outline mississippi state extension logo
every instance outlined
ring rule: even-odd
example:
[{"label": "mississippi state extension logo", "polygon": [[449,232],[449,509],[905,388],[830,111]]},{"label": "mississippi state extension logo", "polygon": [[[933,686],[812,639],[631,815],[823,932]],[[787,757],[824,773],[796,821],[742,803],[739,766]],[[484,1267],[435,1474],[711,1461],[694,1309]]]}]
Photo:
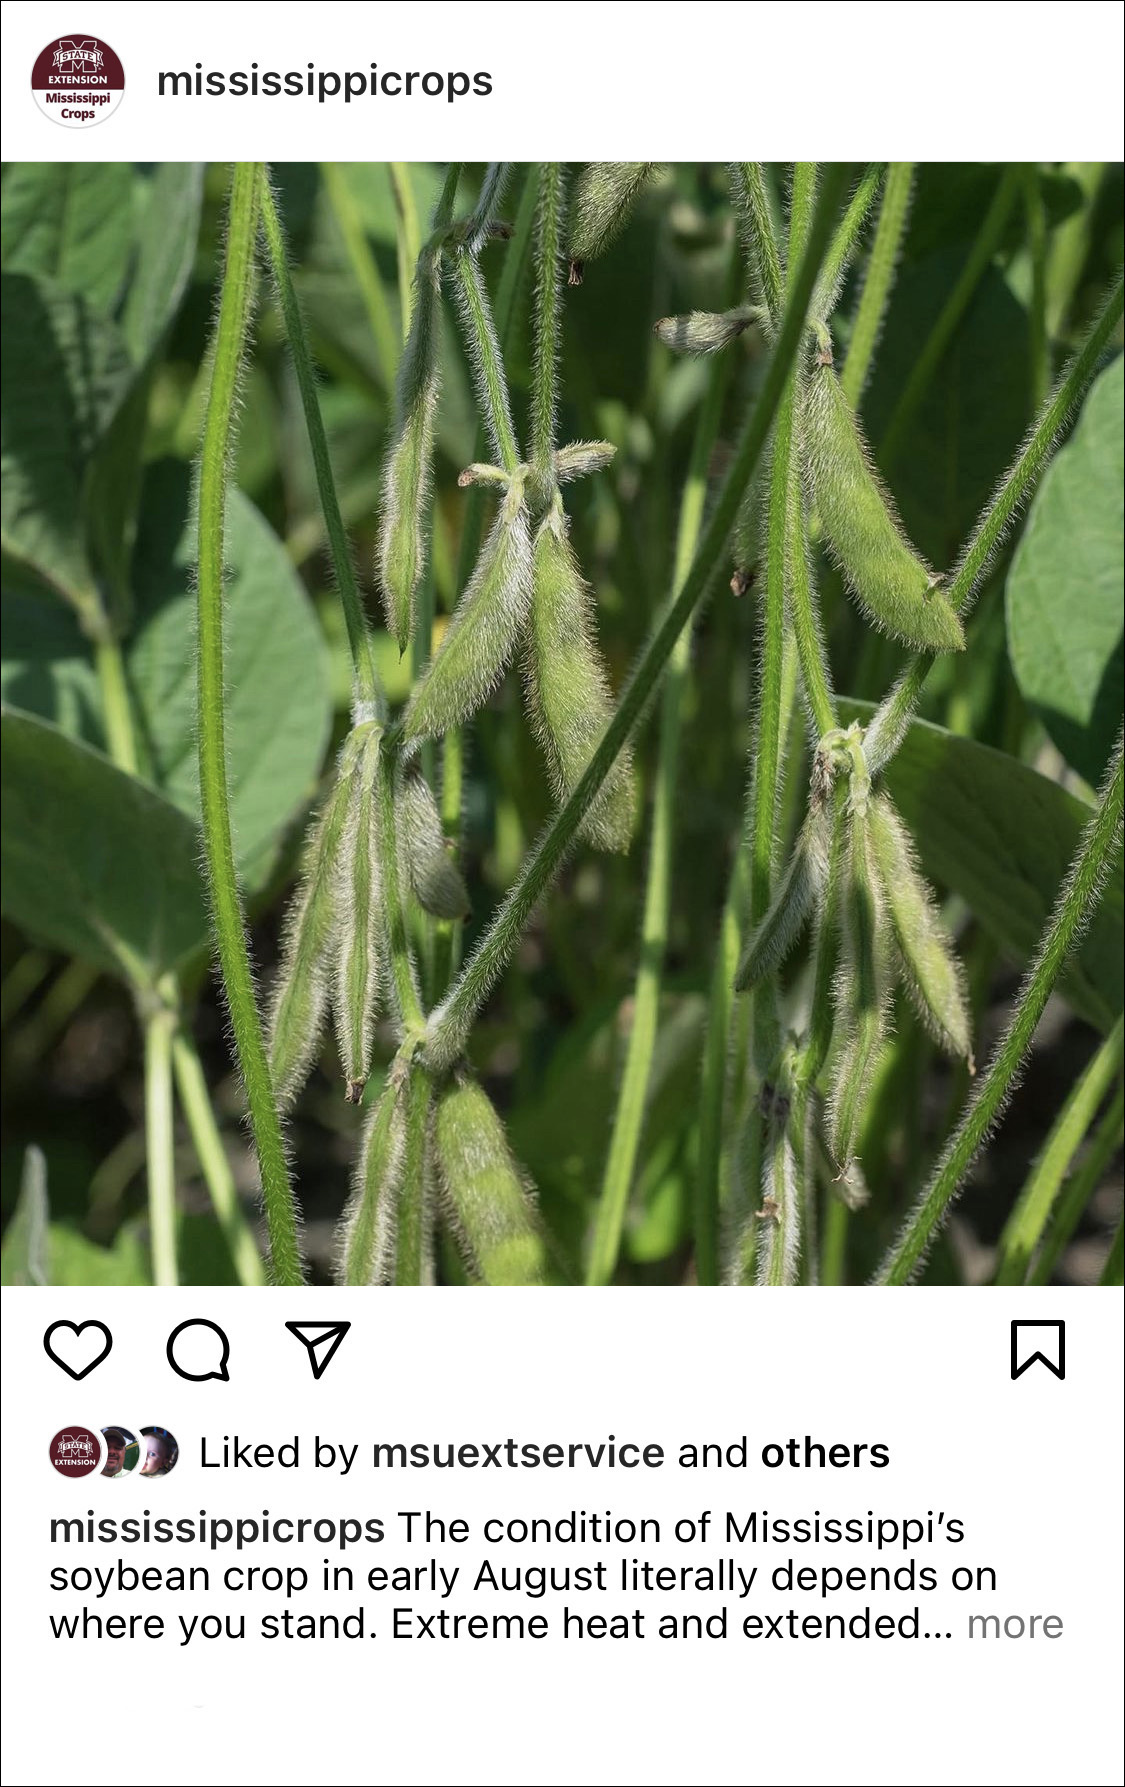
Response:
[{"label": "mississippi state extension logo", "polygon": [[98,1468],[101,1461],[101,1444],[97,1435],[80,1425],[60,1431],[52,1439],[49,1450],[50,1462],[60,1475],[80,1478],[88,1475]]},{"label": "mississippi state extension logo", "polygon": [[123,96],[125,81],[123,66],[115,52],[105,41],[86,33],[73,32],[54,40],[45,47],[35,61],[31,79],[33,96],[40,110],[55,122],[65,126],[85,128],[99,123],[116,109]]}]

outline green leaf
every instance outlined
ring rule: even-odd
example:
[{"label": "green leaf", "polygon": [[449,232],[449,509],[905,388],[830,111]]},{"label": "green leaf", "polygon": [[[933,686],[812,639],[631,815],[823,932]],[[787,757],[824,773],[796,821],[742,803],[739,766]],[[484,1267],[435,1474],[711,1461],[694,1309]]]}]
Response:
[{"label": "green leaf", "polygon": [[[244,870],[269,850],[315,788],[326,750],[332,710],[328,653],[315,612],[278,539],[252,504],[231,491],[227,545],[227,732],[236,852]],[[189,469],[166,460],[148,469],[142,493],[140,526],[132,567],[133,634],[125,645],[126,675],[133,703],[141,772],[188,816],[198,818],[198,775],[195,736],[195,606],[191,569],[195,554]],[[104,750],[101,698],[86,642],[72,614],[40,598],[26,576],[8,567],[4,587],[4,646],[0,677],[5,702],[36,713]]]},{"label": "green leaf", "polygon": [[0,394],[0,526],[5,551],[32,566],[47,583],[81,609],[89,609],[95,598],[93,576],[85,547],[83,517],[84,484],[90,459],[109,426],[133,375],[119,332],[81,298],[22,274],[3,274],[0,286],[5,338],[5,374]]},{"label": "green leaf", "polygon": [[37,1146],[29,1146],[25,1153],[18,1201],[6,1230],[0,1260],[0,1281],[5,1285],[45,1285],[48,1281],[47,1239],[48,1208],[46,1162],[42,1152]]},{"label": "green leaf", "polygon": [[[1023,966],[1033,957],[1093,807],[1010,756],[917,720],[886,772],[886,783],[918,846],[926,876],[961,896],[986,930],[1012,960]],[[1120,856],[1092,922],[1060,985],[1074,1009],[1101,1031],[1108,1031],[1121,1009],[1124,957],[1122,924],[1125,902]],[[847,718],[867,719],[872,710],[867,703],[844,702]]]},{"label": "green leaf", "polygon": [[2,861],[2,912],[33,936],[137,984],[151,983],[202,947],[207,931],[198,866],[199,834],[193,822],[149,785],[124,773],[97,752],[33,716],[4,709],[0,723],[3,746],[0,774],[0,857]]},{"label": "green leaf", "polygon": [[1025,698],[1038,710],[1053,741],[1070,764],[1091,784],[1097,784],[1111,753],[1121,721],[1125,657],[1122,633],[1122,568],[1125,561],[1125,427],[1125,363],[1120,356],[1093,385],[1074,432],[1049,469],[1036,496],[1007,580],[1008,647],[1014,673]]},{"label": "green leaf", "polygon": [[81,297],[95,310],[109,314],[121,291],[133,252],[135,175],[131,164],[120,162],[12,162],[5,173],[0,210],[0,257],[4,270],[42,277]]},{"label": "green leaf", "polygon": [[139,229],[137,258],[122,314],[122,330],[129,350],[137,365],[146,361],[176,313],[192,272],[197,246],[203,191],[203,163],[167,163],[158,165],[143,190],[143,215]]},{"label": "green leaf", "polygon": [[63,1223],[51,1223],[48,1234],[49,1283],[53,1285],[146,1285],[152,1282],[147,1249],[137,1225],[127,1224],[118,1233],[111,1247],[102,1247],[89,1240],[77,1229]]}]

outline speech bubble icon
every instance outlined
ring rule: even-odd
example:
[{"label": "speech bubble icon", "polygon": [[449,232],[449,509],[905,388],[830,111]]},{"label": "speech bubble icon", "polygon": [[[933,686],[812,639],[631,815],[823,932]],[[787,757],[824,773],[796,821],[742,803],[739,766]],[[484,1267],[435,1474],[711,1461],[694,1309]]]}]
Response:
[{"label": "speech bubble icon", "polygon": [[201,1382],[212,1380],[229,1381],[228,1365],[230,1348],[228,1337],[218,1325],[205,1318],[191,1318],[178,1325],[168,1337],[166,1350],[169,1363],[177,1374],[188,1381]]},{"label": "speech bubble icon", "polygon": [[1065,1323],[1061,1321],[1011,1320],[1011,1379],[1016,1380],[1033,1365],[1039,1363],[1061,1380],[1065,1378]]}]

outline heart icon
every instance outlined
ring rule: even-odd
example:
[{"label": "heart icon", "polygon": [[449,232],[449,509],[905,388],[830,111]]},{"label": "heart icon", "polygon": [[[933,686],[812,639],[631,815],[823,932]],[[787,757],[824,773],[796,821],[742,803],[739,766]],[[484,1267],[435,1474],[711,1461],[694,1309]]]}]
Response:
[{"label": "heart icon", "polygon": [[[78,1324],[68,1321],[58,1321],[50,1325],[44,1335],[43,1343],[48,1356],[73,1379],[80,1380],[86,1377],[108,1356],[113,1343],[111,1333],[104,1323],[96,1320],[88,1320]],[[84,1341],[83,1337],[88,1330],[97,1331]],[[59,1343],[53,1344],[56,1336],[60,1336]],[[97,1336],[102,1338],[97,1344]]]}]

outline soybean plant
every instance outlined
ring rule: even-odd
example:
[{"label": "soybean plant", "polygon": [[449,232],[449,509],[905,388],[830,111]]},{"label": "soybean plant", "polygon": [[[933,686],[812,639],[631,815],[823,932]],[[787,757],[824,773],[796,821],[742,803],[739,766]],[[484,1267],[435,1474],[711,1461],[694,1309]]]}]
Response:
[{"label": "soybean plant", "polygon": [[[723,573],[754,608],[746,802],[713,967],[701,1065],[694,1218],[698,1279],[779,1286],[817,1277],[816,1214],[863,1207],[865,1140],[900,989],[935,1047],[976,1074],[970,989],[950,927],[886,781],[934,661],[972,649],[964,622],[1006,532],[1032,492],[1121,320],[1119,280],[958,558],[934,568],[910,540],[857,413],[890,295],[909,208],[911,169],[871,165],[850,188],[845,169],[796,164],[782,205],[769,172],[751,163],[728,169],[730,273],[724,307],[656,320],[657,351],[711,360],[678,526],[675,575],[649,636],[616,699],[598,642],[597,600],[572,540],[567,486],[612,469],[613,443],[558,439],[564,304],[588,302],[596,263],[663,177],[652,163],[529,168],[516,233],[503,212],[512,169],[490,165],[467,211],[463,168],[452,165],[401,294],[408,325],[395,380],[393,427],[381,467],[375,572],[388,633],[413,672],[404,706],[390,711],[335,492],[313,366],[277,202],[264,167],[236,169],[200,482],[200,762],[214,929],[261,1167],[276,1277],[300,1278],[300,1229],[281,1131],[331,1013],[347,1102],[365,1105],[380,1023],[393,1033],[395,1056],[358,1135],[353,1189],[339,1229],[338,1276],[347,1285],[432,1282],[438,1228],[452,1236],[465,1274],[488,1283],[541,1283],[560,1271],[529,1181],[470,1060],[475,1020],[557,873],[576,846],[637,854],[641,812],[631,741],[666,671],[634,1021],[585,1268],[591,1283],[614,1277],[651,1089],[673,877],[678,754],[693,627]],[[299,388],[353,669],[351,723],[305,843],[264,1027],[258,1012],[230,846],[223,745],[222,522],[240,376],[250,347],[258,242],[276,291]],[[1121,745],[1013,1018],[879,1276],[900,1283],[916,1273],[1014,1083],[1045,1001],[1095,904],[1120,842]],[[539,748],[556,810],[463,966],[453,971],[470,895],[456,853],[462,736],[515,665],[522,676],[526,732]],[[456,605],[433,650],[434,459],[442,412],[443,341],[454,328],[469,369],[483,446],[460,475],[464,572]],[[870,718],[855,718],[836,695],[817,571],[821,547],[866,624],[913,654]],[[513,410],[505,345],[513,292],[526,259],[533,271],[530,398],[522,442]],[[755,387],[717,481],[712,475],[732,359],[750,340],[757,351]],[[836,315],[871,217],[878,218],[854,321]],[[919,361],[937,365],[958,317],[942,316]],[[509,256],[497,318],[484,265],[491,254]],[[803,757],[807,785],[794,823],[782,795]],[[1010,197],[986,222],[987,264]],[[423,929],[443,944],[420,963],[414,942]],[[789,962],[808,932],[807,970],[790,977]]]}]

